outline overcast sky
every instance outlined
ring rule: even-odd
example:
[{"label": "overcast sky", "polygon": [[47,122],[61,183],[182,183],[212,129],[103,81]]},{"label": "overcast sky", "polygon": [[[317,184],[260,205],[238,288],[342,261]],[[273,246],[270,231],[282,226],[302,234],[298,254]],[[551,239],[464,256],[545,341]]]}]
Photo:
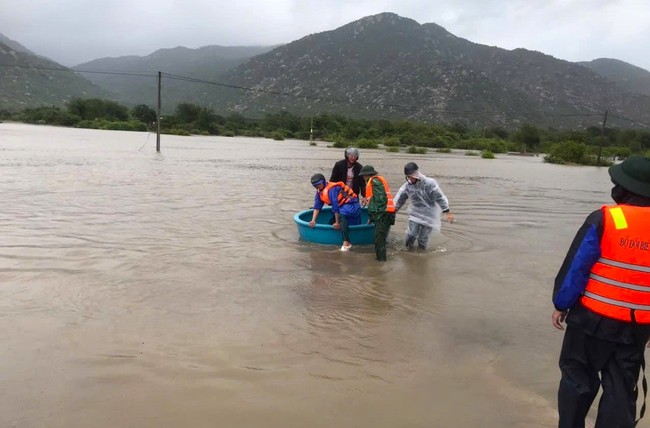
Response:
[{"label": "overcast sky", "polygon": [[650,3],[646,0],[228,0],[0,0],[0,33],[33,51],[68,66],[107,56],[147,55],[158,49],[180,46],[195,48],[207,45],[269,45],[287,43],[313,33],[331,30],[363,17],[383,12],[392,12],[415,20],[421,24],[433,22],[444,27],[450,32],[473,42],[510,49],[521,47],[542,52],[568,61],[585,61],[603,57],[620,59],[650,71]]}]

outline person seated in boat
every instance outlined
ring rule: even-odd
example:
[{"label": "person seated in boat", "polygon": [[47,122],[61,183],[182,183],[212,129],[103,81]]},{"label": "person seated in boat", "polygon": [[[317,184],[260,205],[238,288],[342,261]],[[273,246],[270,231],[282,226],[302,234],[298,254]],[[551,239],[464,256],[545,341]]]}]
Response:
[{"label": "person seated in boat", "polygon": [[375,171],[374,167],[370,165],[366,165],[361,168],[360,175],[367,181],[366,190],[366,197],[368,201],[368,213],[369,223],[375,223],[374,238],[374,243],[377,261],[387,261],[386,246],[386,241],[389,231],[391,225],[395,224],[395,208],[393,198],[387,181]]},{"label": "person seated in boat", "polygon": [[359,174],[363,164],[358,163],[359,155],[359,149],[352,147],[348,147],[344,153],[344,159],[336,162],[331,172],[330,182],[342,182],[352,189],[356,194],[361,196],[362,204],[364,201],[366,184],[363,178]]},{"label": "person seated in boat", "polygon": [[448,199],[435,179],[426,176],[419,171],[418,165],[413,162],[409,162],[404,167],[406,182],[400,188],[395,197],[395,207],[396,213],[410,198],[409,218],[405,244],[408,249],[412,248],[417,239],[419,250],[425,250],[431,234],[433,230],[440,231],[441,225],[441,213],[445,214],[448,222],[453,223],[455,219],[450,211]]},{"label": "person seated in boat", "polygon": [[349,225],[359,225],[361,216],[361,208],[357,194],[348,186],[342,182],[328,182],[323,174],[318,173],[311,176],[311,183],[316,190],[312,219],[309,223],[309,227],[314,227],[320,211],[325,204],[331,205],[334,218],[333,228],[341,231],[343,243],[340,251],[348,251],[352,246],[349,235]]}]

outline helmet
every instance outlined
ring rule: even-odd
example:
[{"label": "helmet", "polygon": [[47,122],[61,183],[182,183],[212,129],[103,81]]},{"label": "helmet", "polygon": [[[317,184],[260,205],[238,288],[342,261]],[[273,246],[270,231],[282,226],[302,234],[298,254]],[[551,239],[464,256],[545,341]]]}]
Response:
[{"label": "helmet", "polygon": [[631,192],[638,195],[646,197],[650,197],[650,157],[635,156],[631,156],[621,163],[611,166],[608,171],[611,178],[614,183],[619,185]]},{"label": "helmet", "polygon": [[311,177],[311,184],[315,186],[321,183],[321,181],[325,183],[326,179],[324,175],[319,173],[315,174]]},{"label": "helmet", "polygon": [[411,175],[419,169],[417,164],[413,162],[408,162],[404,167],[404,174],[408,176]]},{"label": "helmet", "polygon": [[360,176],[369,176],[378,175],[378,174],[372,165],[364,165],[361,169],[359,173]]},{"label": "helmet", "polygon": [[359,156],[359,150],[356,148],[352,147],[348,147],[345,151],[344,153],[347,160],[348,156],[355,156],[358,160]]}]

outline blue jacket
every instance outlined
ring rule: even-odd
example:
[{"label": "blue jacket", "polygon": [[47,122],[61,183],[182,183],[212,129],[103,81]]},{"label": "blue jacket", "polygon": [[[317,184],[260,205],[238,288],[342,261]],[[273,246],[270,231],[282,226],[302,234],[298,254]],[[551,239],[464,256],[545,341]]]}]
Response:
[{"label": "blue jacket", "polygon": [[[586,286],[591,269],[601,255],[600,243],[603,233],[604,220],[602,212],[599,208],[588,216],[574,238],[555,280],[553,295],[553,304],[558,311],[570,310],[566,322],[580,328],[586,333],[610,341],[629,344],[645,341],[650,337],[650,325],[636,325],[604,317],[589,310],[582,305],[579,300]],[[631,195],[625,200],[625,204],[640,206],[650,206],[650,198]]]},{"label": "blue jacket", "polygon": [[[340,213],[344,215],[356,215],[360,208],[359,202],[358,198],[353,198],[347,203],[343,205],[344,209],[342,211],[338,203],[338,196],[341,190],[341,186],[339,185],[331,187],[328,193],[329,198],[331,202],[332,212],[335,213]],[[320,197],[320,193],[318,190],[315,195],[314,204],[313,208],[316,210],[320,210],[323,208],[324,204]]]}]

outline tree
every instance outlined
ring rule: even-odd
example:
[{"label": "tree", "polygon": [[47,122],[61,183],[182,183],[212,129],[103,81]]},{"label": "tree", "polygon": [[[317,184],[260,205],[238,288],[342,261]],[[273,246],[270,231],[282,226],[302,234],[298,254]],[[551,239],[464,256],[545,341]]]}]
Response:
[{"label": "tree", "polygon": [[571,163],[584,164],[588,163],[587,156],[587,149],[586,144],[569,140],[553,144],[550,149],[548,156],[545,157],[544,161],[551,163],[558,163],[562,164],[567,162]]},{"label": "tree", "polygon": [[529,124],[523,124],[517,132],[513,136],[513,140],[521,144],[525,145],[525,150],[536,150],[539,145],[541,141],[539,128]]},{"label": "tree", "polygon": [[508,131],[504,127],[498,126],[493,126],[485,128],[485,138],[496,138],[503,139],[503,140],[507,139],[509,135]]},{"label": "tree", "polygon": [[132,108],[131,113],[131,117],[137,120],[146,124],[151,124],[157,120],[157,114],[155,110],[144,104],[140,104]]},{"label": "tree", "polygon": [[197,120],[202,109],[200,106],[188,103],[181,103],[176,106],[175,113],[176,116],[181,123],[189,124]]},{"label": "tree", "polygon": [[214,129],[213,124],[216,120],[216,116],[211,108],[204,107],[200,110],[197,117],[196,122],[197,127],[201,130],[205,131],[209,131]]},{"label": "tree", "polygon": [[111,121],[127,121],[129,117],[129,113],[127,107],[121,105],[113,101],[98,99],[79,99],[72,99],[68,104],[67,107],[68,112],[79,117],[83,120],[105,119]]},{"label": "tree", "polygon": [[453,132],[457,133],[461,137],[465,135],[469,130],[469,128],[466,124],[461,122],[455,121],[449,127],[449,129]]}]

